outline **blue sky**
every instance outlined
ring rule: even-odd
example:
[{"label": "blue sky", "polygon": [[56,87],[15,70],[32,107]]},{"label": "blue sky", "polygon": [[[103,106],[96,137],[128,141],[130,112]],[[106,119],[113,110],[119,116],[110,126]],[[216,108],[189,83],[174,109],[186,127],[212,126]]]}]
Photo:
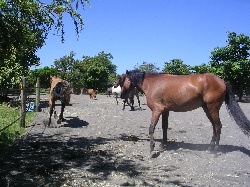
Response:
[{"label": "blue sky", "polygon": [[50,34],[45,44],[37,53],[41,60],[41,64],[38,68],[53,65],[54,60],[70,54],[70,50],[76,53],[75,59],[82,60],[82,56],[95,56],[100,52],[111,53],[113,57],[112,63],[116,65],[118,74],[125,73],[126,69],[131,70],[138,64],[140,65],[144,62],[153,63],[162,70],[164,66],[164,62],[169,62],[173,59],[181,59],[184,64],[193,65],[207,64],[210,60],[211,51],[216,47],[222,47],[226,46],[227,34],[228,30],[238,34],[242,33],[250,37],[250,0],[145,0],[89,0],[92,7],[86,6],[84,11],[81,11],[84,22],[84,30],[81,32],[79,40],[77,40],[72,20],[69,18],[64,19],[66,32],[65,39],[65,43],[61,43],[60,38]]}]

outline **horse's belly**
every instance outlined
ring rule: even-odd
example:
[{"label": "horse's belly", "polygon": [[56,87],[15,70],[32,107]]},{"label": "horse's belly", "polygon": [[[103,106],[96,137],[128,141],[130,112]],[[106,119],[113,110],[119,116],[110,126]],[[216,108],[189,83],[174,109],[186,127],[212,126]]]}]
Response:
[{"label": "horse's belly", "polygon": [[194,101],[190,101],[182,103],[173,103],[169,104],[166,106],[166,110],[177,112],[185,112],[189,111],[194,110],[202,106],[203,102],[202,100],[192,100]]}]

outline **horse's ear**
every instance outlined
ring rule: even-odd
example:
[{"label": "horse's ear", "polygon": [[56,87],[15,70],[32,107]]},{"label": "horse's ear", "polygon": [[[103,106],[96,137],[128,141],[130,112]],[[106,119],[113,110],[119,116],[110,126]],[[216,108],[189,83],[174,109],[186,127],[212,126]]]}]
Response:
[{"label": "horse's ear", "polygon": [[126,72],[127,76],[129,72],[128,71],[127,69]]}]

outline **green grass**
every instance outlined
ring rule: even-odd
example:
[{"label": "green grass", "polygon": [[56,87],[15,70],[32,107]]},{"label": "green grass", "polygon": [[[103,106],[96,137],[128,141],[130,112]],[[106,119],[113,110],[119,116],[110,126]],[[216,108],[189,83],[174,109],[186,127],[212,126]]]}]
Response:
[{"label": "green grass", "polygon": [[[0,150],[6,149],[8,146],[12,144],[13,140],[20,137],[21,136],[25,133],[25,128],[21,128],[20,125],[20,120],[21,119],[17,120],[20,116],[20,109],[12,108],[7,107],[7,103],[0,103]],[[35,117],[36,112],[27,112],[25,122],[26,126],[29,126],[33,121]],[[14,123],[12,122],[17,121]]]}]

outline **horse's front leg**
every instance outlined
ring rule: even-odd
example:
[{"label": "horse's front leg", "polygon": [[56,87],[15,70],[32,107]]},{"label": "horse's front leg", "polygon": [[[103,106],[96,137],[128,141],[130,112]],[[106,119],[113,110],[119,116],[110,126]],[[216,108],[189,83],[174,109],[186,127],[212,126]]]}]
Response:
[{"label": "horse's front leg", "polygon": [[169,111],[164,111],[166,112],[162,113],[162,126],[163,134],[163,138],[162,142],[160,146],[162,147],[160,148],[164,148],[166,146],[167,142],[167,135],[168,123]]},{"label": "horse's front leg", "polygon": [[118,106],[118,100],[117,97],[118,99],[118,94],[116,93],[115,92],[116,103]]},{"label": "horse's front leg", "polygon": [[141,109],[139,97],[139,95],[137,95],[138,105],[139,103],[139,108]]},{"label": "horse's front leg", "polygon": [[155,128],[161,114],[161,112],[157,111],[152,111],[152,115],[151,122],[149,129],[150,143],[150,150],[151,156],[153,156],[152,152],[154,151],[155,143],[154,138],[154,134]]},{"label": "horse's front leg", "polygon": [[51,119],[53,112],[53,107],[50,107],[50,113],[48,125],[49,127],[51,124]]},{"label": "horse's front leg", "polygon": [[62,121],[63,122],[66,120],[63,118],[63,114],[65,107],[65,103],[63,102],[62,101],[61,112],[59,116],[59,118],[57,122],[59,125]]},{"label": "horse's front leg", "polygon": [[55,101],[50,100],[49,102],[50,112],[49,120],[48,125],[49,127],[51,124],[51,119],[53,112],[53,110],[55,106]]},{"label": "horse's front leg", "polygon": [[122,110],[126,109],[125,108],[126,99],[123,100],[123,105]]}]

